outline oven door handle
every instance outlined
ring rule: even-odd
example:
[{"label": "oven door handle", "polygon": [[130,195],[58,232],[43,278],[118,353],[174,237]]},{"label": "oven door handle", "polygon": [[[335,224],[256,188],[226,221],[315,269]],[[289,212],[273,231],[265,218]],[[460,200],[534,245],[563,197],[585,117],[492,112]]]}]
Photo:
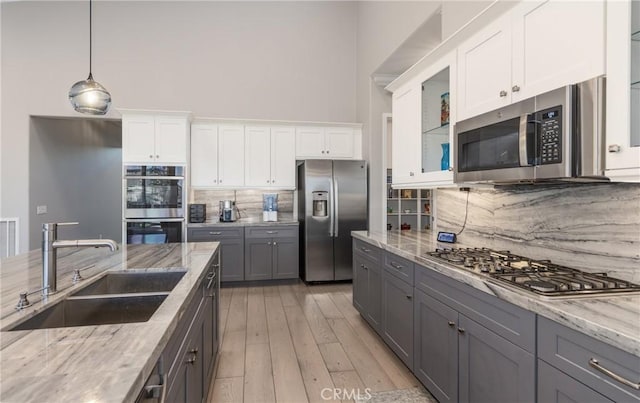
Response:
[{"label": "oven door handle", "polygon": [[184,176],[144,176],[137,175],[133,176],[126,176],[123,178],[127,179],[146,180],[184,180]]},{"label": "oven door handle", "polygon": [[[527,143],[528,137],[527,129],[529,114],[524,114],[520,116],[519,131],[519,154],[520,166],[531,166],[528,161],[528,156],[529,152]],[[533,136],[537,135],[534,131]]]}]

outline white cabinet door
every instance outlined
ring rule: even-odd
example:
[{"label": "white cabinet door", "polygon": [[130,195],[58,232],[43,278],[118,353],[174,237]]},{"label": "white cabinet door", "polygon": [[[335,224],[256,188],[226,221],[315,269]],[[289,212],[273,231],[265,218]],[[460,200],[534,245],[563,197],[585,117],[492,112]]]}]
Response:
[{"label": "white cabinet door", "polygon": [[262,187],[271,185],[271,154],[270,128],[265,126],[245,126],[245,185],[250,186]]},{"label": "white cabinet door", "polygon": [[219,150],[218,154],[219,160],[218,167],[219,171],[218,180],[218,184],[223,187],[244,186],[245,149],[244,134],[244,125],[219,125],[218,129],[219,143]]},{"label": "white cabinet door", "polygon": [[296,188],[295,180],[296,176],[296,163],[295,130],[293,127],[271,127],[271,185],[280,188]]},{"label": "white cabinet door", "polygon": [[155,141],[155,117],[152,115],[128,115],[123,115],[122,123],[123,131],[122,146],[123,144],[123,163],[139,163],[137,164],[152,163],[155,161],[155,151],[154,147]]},{"label": "white cabinet door", "polygon": [[325,128],[325,154],[330,158],[353,158],[353,146],[354,142],[353,137],[353,129],[349,128]]},{"label": "white cabinet door", "polygon": [[320,127],[296,127],[296,156],[298,159],[311,158],[318,158],[325,157],[325,153],[324,128]]},{"label": "white cabinet door", "polygon": [[578,3],[564,0],[548,0],[546,1],[528,1],[520,3],[512,12],[512,49],[513,65],[511,88],[513,102],[528,98],[563,86],[587,80],[605,73],[605,3],[601,0],[582,1]]},{"label": "white cabinet door", "polygon": [[218,186],[218,127],[214,124],[192,124],[191,129],[191,186],[196,187],[211,187]]},{"label": "white cabinet door", "polygon": [[184,118],[157,116],[155,123],[155,155],[156,163],[169,164],[187,164],[187,159],[188,129],[189,131],[188,121]]},{"label": "white cabinet door", "polygon": [[[609,1],[607,5],[607,57],[606,110],[605,175],[616,181],[640,182],[640,140],[637,134],[632,136],[632,130],[638,132],[640,125],[640,66],[640,41],[631,41],[631,35],[640,29],[640,5],[636,2]],[[631,16],[635,10],[635,19]],[[631,25],[634,20],[635,26]]]},{"label": "white cabinet door", "polygon": [[420,84],[413,84],[411,87],[402,89],[393,94],[392,105],[393,120],[392,125],[393,134],[392,141],[392,183],[395,185],[416,182],[420,158],[420,107],[421,95]]},{"label": "white cabinet door", "polygon": [[509,104],[511,99],[511,20],[509,15],[501,18],[488,26],[458,47],[458,119],[462,120],[500,107]]}]

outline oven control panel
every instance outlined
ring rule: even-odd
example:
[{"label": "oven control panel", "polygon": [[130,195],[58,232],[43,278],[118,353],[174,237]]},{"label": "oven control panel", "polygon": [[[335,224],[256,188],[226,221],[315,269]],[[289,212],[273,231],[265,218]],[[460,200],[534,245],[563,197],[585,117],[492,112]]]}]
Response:
[{"label": "oven control panel", "polygon": [[550,164],[562,162],[562,106],[551,108],[538,112],[539,130],[539,155],[541,164]]}]

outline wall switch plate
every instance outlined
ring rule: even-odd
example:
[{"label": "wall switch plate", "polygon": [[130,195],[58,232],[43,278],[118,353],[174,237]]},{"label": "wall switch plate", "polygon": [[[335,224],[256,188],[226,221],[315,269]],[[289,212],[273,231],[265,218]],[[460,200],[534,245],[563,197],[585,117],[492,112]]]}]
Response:
[{"label": "wall switch plate", "polygon": [[36,214],[38,215],[42,215],[47,213],[47,205],[38,205],[36,209]]}]

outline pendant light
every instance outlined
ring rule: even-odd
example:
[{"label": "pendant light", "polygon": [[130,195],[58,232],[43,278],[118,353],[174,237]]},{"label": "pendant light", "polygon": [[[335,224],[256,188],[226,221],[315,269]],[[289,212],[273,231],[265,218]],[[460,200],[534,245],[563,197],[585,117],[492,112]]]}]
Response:
[{"label": "pendant light", "polygon": [[89,0],[89,26],[90,30],[89,35],[90,48],[89,57],[89,77],[85,80],[76,82],[71,88],[69,92],[69,100],[76,111],[81,113],[93,115],[102,115],[106,114],[111,103],[111,96],[107,90],[100,84],[93,80],[91,69],[92,67],[92,0]]}]

